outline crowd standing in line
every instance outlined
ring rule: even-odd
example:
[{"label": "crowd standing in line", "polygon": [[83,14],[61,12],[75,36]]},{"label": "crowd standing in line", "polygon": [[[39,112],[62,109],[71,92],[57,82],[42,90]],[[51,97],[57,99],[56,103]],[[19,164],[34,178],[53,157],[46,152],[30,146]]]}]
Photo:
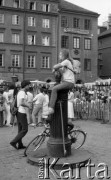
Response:
[{"label": "crowd standing in line", "polygon": [[[70,122],[74,119],[91,119],[89,118],[96,119],[105,119],[106,121],[110,121],[111,109],[111,90],[110,86],[103,87],[99,88],[95,86],[91,87],[87,87],[83,86],[77,86],[69,92],[68,97],[69,98],[68,103],[68,118]],[[48,113],[49,101],[49,96],[47,92],[47,88],[37,88],[41,90],[39,90],[35,91],[33,87],[30,87],[28,91],[27,92],[27,101],[30,105],[31,106],[32,104],[32,109],[26,108],[27,118],[29,126],[30,125],[35,126],[37,123],[42,121],[42,119],[46,119],[48,116],[47,111]],[[11,113],[11,104],[16,95],[19,90],[20,92],[20,85],[16,87],[15,88],[12,84],[7,87],[5,87],[4,92],[0,89],[0,127],[5,127],[3,126],[11,127],[15,124],[17,123],[17,117]]]}]

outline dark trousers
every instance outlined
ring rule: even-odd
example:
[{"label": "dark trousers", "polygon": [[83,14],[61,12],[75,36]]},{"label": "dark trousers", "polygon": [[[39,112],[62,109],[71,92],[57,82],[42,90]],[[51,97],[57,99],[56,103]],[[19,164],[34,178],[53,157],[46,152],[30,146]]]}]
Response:
[{"label": "dark trousers", "polygon": [[49,106],[52,108],[56,107],[55,106],[55,105],[57,98],[57,92],[61,90],[71,90],[74,86],[74,84],[69,82],[64,82],[62,83],[57,85],[53,87],[51,95],[50,104]]},{"label": "dark trousers", "polygon": [[17,115],[18,130],[18,134],[17,135],[11,142],[16,144],[17,142],[20,146],[24,144],[22,144],[22,139],[26,134],[28,131],[28,127],[27,118],[26,114],[18,112]]},{"label": "dark trousers", "polygon": [[3,111],[0,111],[0,127],[4,126],[3,125]]}]

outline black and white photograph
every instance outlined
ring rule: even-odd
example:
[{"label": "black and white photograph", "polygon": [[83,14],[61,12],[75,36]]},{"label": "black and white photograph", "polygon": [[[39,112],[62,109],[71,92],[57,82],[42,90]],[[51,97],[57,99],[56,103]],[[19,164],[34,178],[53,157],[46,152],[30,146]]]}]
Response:
[{"label": "black and white photograph", "polygon": [[0,180],[32,180],[47,179],[51,180],[64,179],[97,180],[102,179],[104,180],[111,179],[111,85],[111,0],[18,0],[0,0]]}]

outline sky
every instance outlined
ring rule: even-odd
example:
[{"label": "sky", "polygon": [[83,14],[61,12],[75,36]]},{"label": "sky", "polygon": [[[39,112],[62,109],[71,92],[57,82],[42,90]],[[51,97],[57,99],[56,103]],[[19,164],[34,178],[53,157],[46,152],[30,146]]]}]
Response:
[{"label": "sky", "polygon": [[86,9],[90,10],[99,14],[100,14],[99,18],[98,19],[98,25],[102,25],[102,23],[108,20],[108,15],[111,14],[111,0],[65,0],[79,6]]}]

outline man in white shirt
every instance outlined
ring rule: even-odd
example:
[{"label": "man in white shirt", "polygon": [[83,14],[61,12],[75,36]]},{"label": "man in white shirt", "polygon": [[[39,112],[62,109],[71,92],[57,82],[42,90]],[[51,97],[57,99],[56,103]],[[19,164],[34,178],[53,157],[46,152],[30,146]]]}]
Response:
[{"label": "man in white shirt", "polygon": [[38,117],[38,122],[42,121],[40,120],[42,117],[42,113],[43,103],[45,102],[45,98],[43,90],[43,88],[40,88],[39,91],[40,91],[39,94],[36,95],[33,100],[34,106],[32,114],[33,121],[32,126],[36,126],[37,123],[36,120],[37,122],[36,117],[37,115],[41,117]]},{"label": "man in white shirt", "polygon": [[[27,92],[29,88],[31,83],[29,82],[31,81],[25,80],[21,83],[21,85],[22,89],[18,92],[17,97],[17,103],[18,111],[17,115],[18,129],[18,133],[16,137],[10,142],[10,145],[14,147],[16,149],[22,149],[27,148],[23,145],[22,140],[22,138],[25,136],[28,131],[28,125],[27,121],[26,108],[30,108],[29,109],[31,108],[29,103],[27,101],[27,96],[26,92]],[[18,143],[18,148],[17,146]]]}]

